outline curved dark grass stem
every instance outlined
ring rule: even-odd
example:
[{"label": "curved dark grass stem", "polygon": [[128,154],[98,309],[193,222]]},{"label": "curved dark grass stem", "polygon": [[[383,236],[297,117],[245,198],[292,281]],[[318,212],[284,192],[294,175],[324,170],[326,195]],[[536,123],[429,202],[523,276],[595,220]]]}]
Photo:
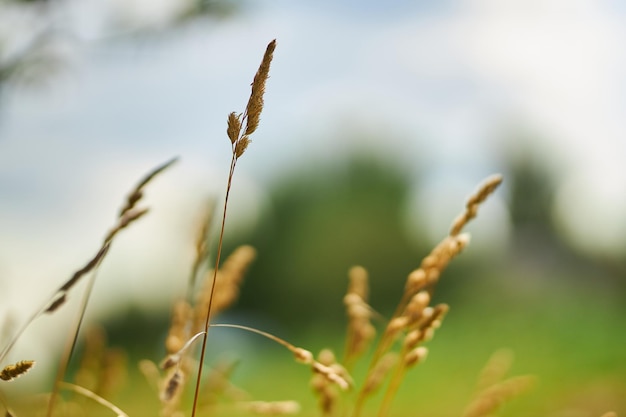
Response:
[{"label": "curved dark grass stem", "polygon": [[221,256],[227,209],[232,181],[237,160],[237,158],[234,145],[233,146],[233,151],[224,202],[223,212],[215,264],[211,286],[211,290],[206,317],[202,344],[194,393],[194,397],[191,417],[195,417],[198,403],[199,393],[205,354],[207,344],[210,319],[215,288],[216,286],[217,274]]}]

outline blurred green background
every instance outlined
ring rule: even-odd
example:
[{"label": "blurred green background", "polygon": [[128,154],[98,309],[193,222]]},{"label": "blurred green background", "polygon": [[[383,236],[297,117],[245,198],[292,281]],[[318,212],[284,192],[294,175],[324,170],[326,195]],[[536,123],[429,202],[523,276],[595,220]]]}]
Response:
[{"label": "blurred green background", "polygon": [[[342,302],[350,266],[362,265],[370,272],[371,304],[383,317],[391,316],[408,274],[443,236],[477,184],[490,173],[502,172],[505,183],[484,206],[469,229],[473,242],[447,269],[436,291],[436,302],[447,302],[452,309],[429,347],[429,359],[407,375],[392,415],[458,416],[472,396],[476,377],[491,354],[502,347],[514,350],[516,359],[510,375],[536,374],[538,387],[505,407],[501,415],[599,416],[610,409],[626,415],[626,186],[623,114],[626,59],[621,43],[626,11],[616,2],[507,1],[377,2],[239,2],[187,1],[132,2],[4,1],[0,5],[0,287],[8,295],[0,313],[17,324],[91,254],[126,192],[143,172],[175,153],[182,163],[149,186],[150,217],[120,238],[102,269],[87,321],[103,323],[112,345],[124,347],[132,364],[129,385],[114,400],[131,415],[156,415],[159,403],[133,365],[142,358],[160,361],[172,302],[184,294],[199,216],[212,198],[220,208],[229,157],[225,118],[228,112],[244,108],[250,82],[267,41],[279,38],[261,125],[235,175],[224,253],[242,244],[253,244],[259,255],[246,278],[238,304],[218,320],[255,326],[316,352],[327,346],[341,353],[346,322]],[[224,353],[240,359],[233,381],[259,400],[298,399],[305,405],[303,415],[318,415],[308,386],[309,372],[279,347],[255,336],[218,328],[211,335],[209,363]],[[41,319],[18,344],[16,360],[31,356],[39,362],[37,375],[20,379],[15,391],[46,391],[75,300],[66,314]]]}]

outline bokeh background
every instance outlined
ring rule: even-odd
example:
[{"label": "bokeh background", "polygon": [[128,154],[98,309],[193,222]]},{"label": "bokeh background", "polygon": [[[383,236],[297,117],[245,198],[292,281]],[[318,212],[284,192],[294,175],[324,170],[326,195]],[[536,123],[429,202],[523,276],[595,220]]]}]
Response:
[{"label": "bokeh background", "polygon": [[[88,321],[104,323],[113,343],[126,346],[132,357],[158,360],[172,302],[184,294],[198,224],[207,205],[223,197],[230,155],[225,116],[246,106],[250,83],[268,41],[278,39],[260,127],[237,167],[226,233],[226,252],[247,242],[260,252],[243,288],[240,303],[223,320],[255,325],[315,350],[328,345],[341,351],[344,320],[342,301],[349,266],[359,264],[371,271],[372,305],[385,316],[392,313],[407,275],[447,232],[450,223],[481,179],[496,171],[504,174],[505,184],[483,208],[471,228],[472,244],[445,274],[435,295],[453,309],[431,346],[430,359],[409,378],[399,400],[400,408],[430,415],[455,415],[471,395],[474,378],[493,350],[509,346],[516,354],[515,372],[537,374],[540,386],[504,411],[513,415],[595,416],[612,409],[626,414],[626,124],[626,9],[620,1],[508,0],[293,2],[289,1],[103,0],[5,0],[0,2],[0,290],[5,295],[0,310],[9,330],[21,322],[94,253],[128,191],[146,171],[175,155],[182,160],[148,187],[149,216],[119,238],[102,269],[88,312]],[[301,384],[280,384],[280,393],[308,398],[307,374],[291,370],[290,358],[272,353],[277,348],[251,337],[216,331],[215,350],[237,351],[245,358],[240,379],[259,397],[276,395],[259,376],[276,366]],[[16,361],[28,355],[39,361],[36,379],[45,387],[73,313],[71,307],[57,316],[40,319],[20,341]]]}]

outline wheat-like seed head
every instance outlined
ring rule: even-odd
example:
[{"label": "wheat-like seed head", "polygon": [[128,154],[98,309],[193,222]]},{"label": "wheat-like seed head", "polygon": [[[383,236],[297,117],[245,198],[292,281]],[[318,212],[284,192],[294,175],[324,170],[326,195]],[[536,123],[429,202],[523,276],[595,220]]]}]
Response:
[{"label": "wheat-like seed head", "polygon": [[270,66],[276,45],[276,40],[272,40],[268,45],[261,63],[252,83],[252,90],[246,109],[246,124],[245,135],[250,135],[256,130],[259,124],[261,112],[262,112],[264,103],[263,97],[264,95],[266,82],[269,76]]}]

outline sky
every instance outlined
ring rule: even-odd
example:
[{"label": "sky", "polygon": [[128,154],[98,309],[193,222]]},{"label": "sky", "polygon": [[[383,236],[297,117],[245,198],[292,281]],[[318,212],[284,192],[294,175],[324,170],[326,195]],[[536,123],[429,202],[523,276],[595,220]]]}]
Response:
[{"label": "sky", "polygon": [[[251,228],[269,204],[265,188],[306,163],[341,163],[354,150],[373,150],[407,168],[420,182],[406,211],[408,230],[414,222],[427,222],[434,242],[446,231],[449,220],[482,178],[503,169],[502,154],[530,147],[558,181],[554,216],[578,249],[594,254],[622,254],[626,239],[626,64],[626,9],[619,1],[589,0],[493,0],[313,2],[269,1],[249,2],[237,15],[225,20],[203,20],[166,35],[144,36],[112,32],[107,24],[114,20],[141,21],[144,27],[158,28],[178,4],[173,0],[75,1],[57,18],[75,34],[60,47],[65,62],[58,73],[41,87],[14,86],[3,93],[0,110],[0,290],[15,296],[36,285],[41,300],[96,251],[129,188],[148,170],[171,157],[180,156],[180,162],[148,188],[146,202],[153,210],[149,217],[117,242],[109,264],[112,272],[122,264],[137,276],[167,274],[184,278],[193,252],[190,244],[201,208],[209,195],[222,194],[231,151],[225,133],[227,113],[244,109],[251,81],[268,41],[278,39],[261,125],[238,169],[232,203],[232,220]],[[102,301],[94,301],[94,314],[133,298],[149,306],[169,299],[181,286],[170,281],[148,286],[144,281],[125,283],[127,290],[119,295],[120,282],[114,277],[101,285]],[[491,244],[506,241],[508,228],[505,191],[487,208],[493,220],[481,231]],[[521,142],[507,133],[513,126],[532,133]],[[23,315],[26,307],[16,304],[4,307]]]}]

